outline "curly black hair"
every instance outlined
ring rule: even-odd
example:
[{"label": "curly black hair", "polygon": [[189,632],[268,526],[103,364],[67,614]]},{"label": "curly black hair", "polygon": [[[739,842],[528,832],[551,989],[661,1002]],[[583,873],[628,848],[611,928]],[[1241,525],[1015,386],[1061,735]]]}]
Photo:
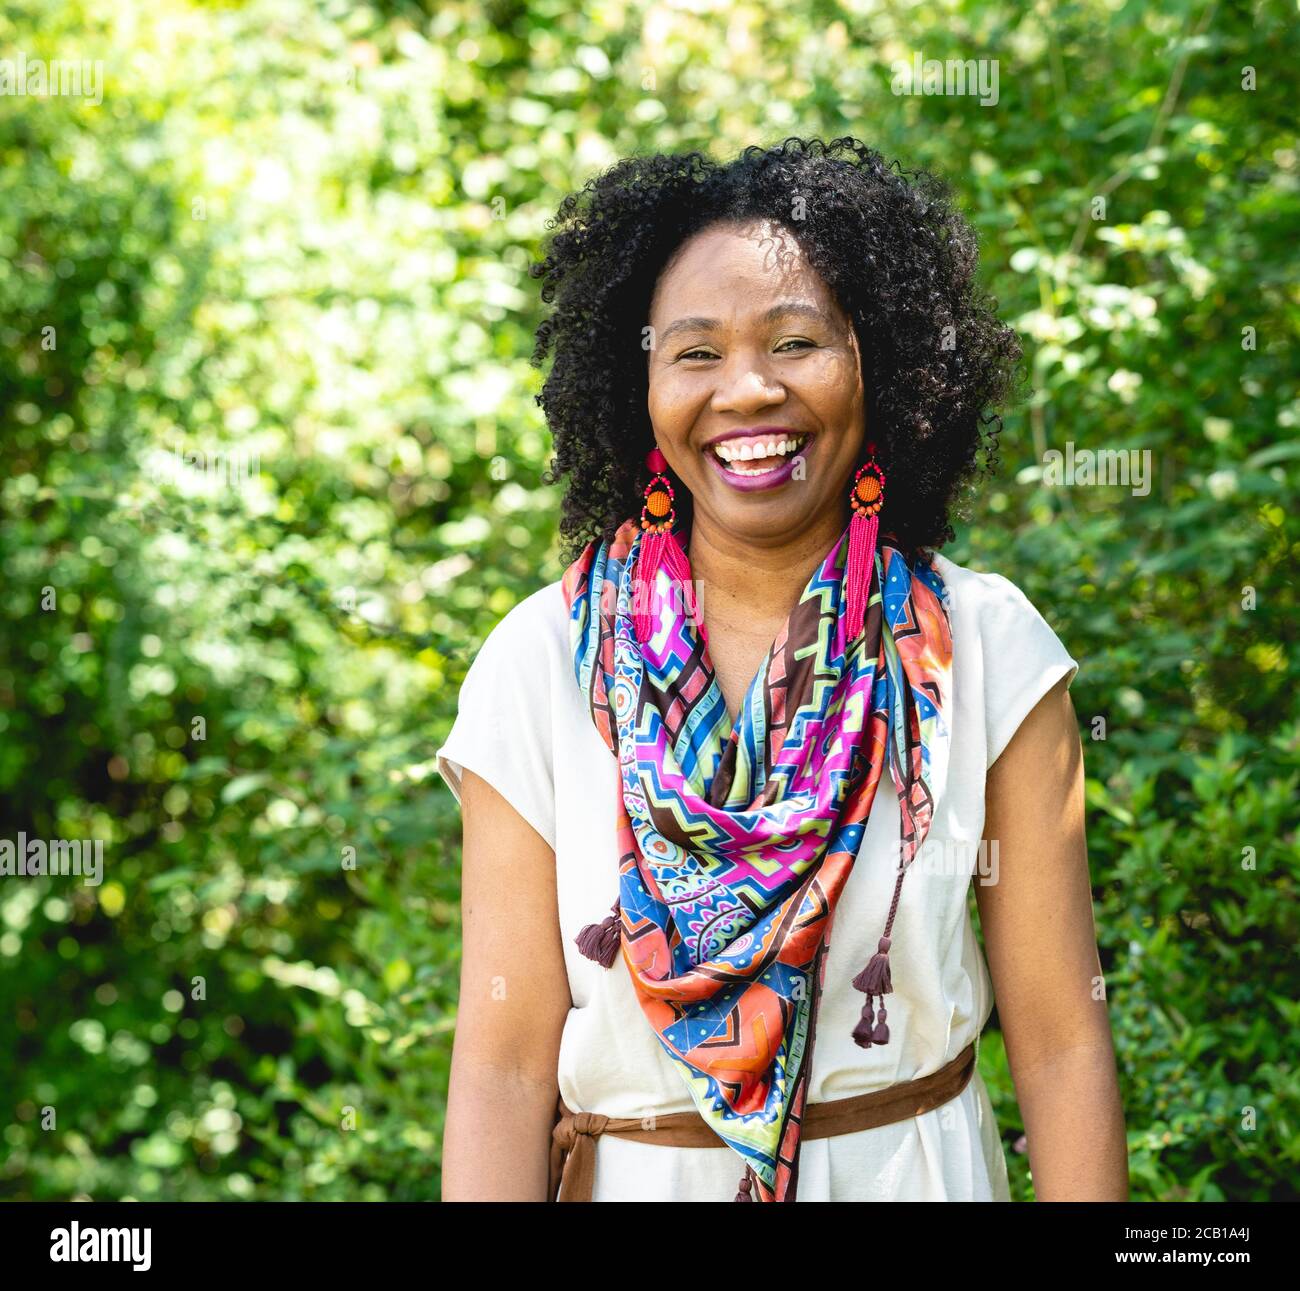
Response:
[{"label": "curly black hair", "polygon": [[692,235],[720,221],[767,219],[789,231],[853,322],[862,356],[866,422],[884,457],[889,482],[881,526],[907,551],[940,547],[954,536],[950,517],[964,487],[995,467],[1001,418],[995,411],[1018,393],[1021,348],[1015,332],[996,317],[996,302],[976,285],[977,235],[953,205],[947,183],[924,171],[906,172],[851,136],[832,140],[789,138],[773,148],[751,147],[722,164],[699,152],[626,158],[564,198],[553,220],[543,258],[529,268],[552,312],[537,328],[533,362],[539,368],[552,351],[555,361],[538,397],[555,440],[548,482],[565,481],[560,530],[570,557],[592,538],[606,538],[641,509],[645,456],[655,441],[647,408],[647,370],[642,338],[656,281],[677,248]]}]

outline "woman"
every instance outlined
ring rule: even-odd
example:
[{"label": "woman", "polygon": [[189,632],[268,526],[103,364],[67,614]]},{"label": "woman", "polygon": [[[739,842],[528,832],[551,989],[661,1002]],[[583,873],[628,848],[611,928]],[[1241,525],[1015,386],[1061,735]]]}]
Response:
[{"label": "woman", "polygon": [[[1084,837],[1082,751],[1067,688],[1078,666],[1012,582],[959,567],[934,550],[951,538],[950,508],[995,446],[992,409],[1010,393],[1020,348],[975,286],[976,240],[934,179],[892,171],[874,151],[848,139],[750,149],[726,166],[696,154],[626,160],[563,202],[538,276],[553,315],[539,327],[535,361],[554,356],[541,401],[553,432],[571,562],[563,579],[526,598],[490,633],[463,684],[458,719],[438,761],[464,809],[464,959],[443,1161],[445,1199],[849,1200],[1008,1199],[1006,1166],[975,1049],[996,994],[1040,1200],[1126,1198],[1125,1134],[1096,947]],[[972,932],[967,897],[974,872],[988,965]]]}]

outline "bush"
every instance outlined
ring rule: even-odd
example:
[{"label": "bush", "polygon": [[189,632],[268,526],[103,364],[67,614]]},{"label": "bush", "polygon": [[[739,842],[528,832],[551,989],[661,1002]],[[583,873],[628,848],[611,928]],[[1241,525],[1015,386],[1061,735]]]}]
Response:
[{"label": "bush", "polygon": [[[545,3],[353,6],[277,0],[219,9],[180,0],[10,5],[0,19],[0,46],[33,58],[102,58],[104,101],[0,95],[0,475],[6,615],[0,645],[0,836],[103,840],[103,884],[56,878],[0,881],[0,1087],[9,1090],[0,1194],[20,1198],[434,1198],[458,969],[457,812],[431,765],[477,642],[517,600],[559,573],[530,338],[540,310],[526,271],[561,195],[620,154],[848,133],[954,180],[985,240],[985,278],[1030,349],[1036,397],[1006,421],[1000,483],[981,492],[949,556],[1016,580],[1083,664],[1073,691],[1086,741],[1094,892],[1139,1199],[1293,1198],[1296,1155],[1296,705],[1288,665],[1295,625],[1296,301],[1297,160],[1288,85],[1297,32],[1283,8],[1166,10],[1091,2],[1052,12],[983,1],[853,18],[825,6],[739,7],[728,17],[636,5],[582,16]],[[999,59],[1000,102],[892,94],[890,63],[912,54]],[[1055,486],[1043,461],[1068,446],[1150,452],[1150,491]],[[1023,1133],[995,1031],[981,1050],[1008,1147]],[[1016,1196],[1030,1195],[1022,1156],[1010,1151]]]}]

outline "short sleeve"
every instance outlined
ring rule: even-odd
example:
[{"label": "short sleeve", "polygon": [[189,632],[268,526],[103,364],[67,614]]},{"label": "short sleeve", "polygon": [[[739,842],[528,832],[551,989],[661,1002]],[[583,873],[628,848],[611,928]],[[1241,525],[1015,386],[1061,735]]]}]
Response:
[{"label": "short sleeve", "polygon": [[1063,676],[1071,683],[1079,667],[1043,616],[1015,584],[998,574],[981,574],[979,580],[983,583],[980,625],[984,676],[987,765],[992,767],[1032,709]]},{"label": "short sleeve", "polygon": [[462,797],[461,778],[468,769],[490,784],[554,850],[556,841],[555,798],[552,754],[551,683],[553,625],[545,617],[554,609],[547,599],[561,594],[555,584],[519,603],[486,637],[464,678],[458,698],[457,717],[445,742],[435,755],[437,768],[459,803]]}]

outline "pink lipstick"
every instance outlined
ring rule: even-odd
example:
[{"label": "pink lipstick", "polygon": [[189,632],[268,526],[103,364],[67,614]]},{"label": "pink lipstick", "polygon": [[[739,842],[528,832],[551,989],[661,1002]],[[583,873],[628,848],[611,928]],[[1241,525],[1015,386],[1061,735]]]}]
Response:
[{"label": "pink lipstick", "polygon": [[812,437],[809,433],[782,426],[759,426],[738,429],[716,437],[707,443],[703,451],[724,481],[732,487],[744,492],[763,490],[779,487],[791,479],[799,462],[805,455]]}]

